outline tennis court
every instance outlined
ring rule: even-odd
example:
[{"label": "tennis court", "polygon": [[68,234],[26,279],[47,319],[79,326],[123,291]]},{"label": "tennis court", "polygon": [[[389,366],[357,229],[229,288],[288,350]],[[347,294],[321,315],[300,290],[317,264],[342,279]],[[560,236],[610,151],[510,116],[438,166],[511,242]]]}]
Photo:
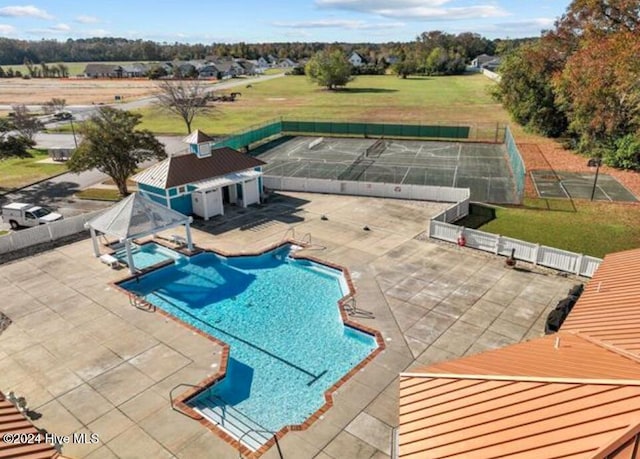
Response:
[{"label": "tennis court", "polygon": [[470,188],[472,201],[499,203],[517,203],[514,179],[509,166],[506,147],[502,144],[486,144],[464,142],[422,141],[369,138],[330,138],[306,137],[282,137],[251,152],[267,163],[264,169],[264,175],[376,182]]},{"label": "tennis court", "polygon": [[600,173],[596,182],[594,173],[560,172],[550,170],[536,170],[531,172],[531,176],[538,194],[542,198],[586,199],[590,199],[593,193],[593,200],[632,202],[636,202],[637,198],[613,177],[609,175]]}]

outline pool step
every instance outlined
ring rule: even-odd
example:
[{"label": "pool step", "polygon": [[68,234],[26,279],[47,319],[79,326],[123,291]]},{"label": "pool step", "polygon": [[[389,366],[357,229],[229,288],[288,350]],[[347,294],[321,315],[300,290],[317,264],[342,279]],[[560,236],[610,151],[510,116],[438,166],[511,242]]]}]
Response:
[{"label": "pool step", "polygon": [[206,397],[198,399],[193,405],[194,409],[214,424],[218,426],[234,438],[250,449],[256,451],[273,437],[273,434],[265,432],[263,428],[248,417],[229,405],[225,406],[220,406],[220,402]]}]

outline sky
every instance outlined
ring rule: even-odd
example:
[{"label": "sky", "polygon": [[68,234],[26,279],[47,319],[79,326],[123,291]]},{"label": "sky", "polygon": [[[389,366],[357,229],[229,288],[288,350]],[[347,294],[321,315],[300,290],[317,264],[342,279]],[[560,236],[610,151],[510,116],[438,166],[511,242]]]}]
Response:
[{"label": "sky", "polygon": [[4,0],[0,5],[0,36],[31,40],[81,38],[107,36],[168,42],[205,43],[320,41],[367,42],[412,41],[423,31],[440,30],[450,33],[474,32],[490,38],[516,38],[540,35],[541,30],[552,27],[554,20],[563,14],[569,4],[568,0],[277,0],[153,0],[96,0],[90,1],[46,0],[15,3],[10,0]]}]

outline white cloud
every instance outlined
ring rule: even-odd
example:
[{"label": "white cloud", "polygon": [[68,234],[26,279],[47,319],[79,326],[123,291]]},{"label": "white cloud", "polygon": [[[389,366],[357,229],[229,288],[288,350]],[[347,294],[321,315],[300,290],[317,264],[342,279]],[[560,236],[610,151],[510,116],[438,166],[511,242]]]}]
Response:
[{"label": "white cloud", "polygon": [[44,10],[31,5],[26,6],[9,6],[0,8],[0,16],[11,17],[31,17],[43,19],[53,19],[53,16]]},{"label": "white cloud", "polygon": [[63,32],[70,31],[71,29],[72,28],[68,25],[63,23],[60,23],[55,25],[50,27],[50,28],[52,31]]},{"label": "white cloud", "polygon": [[60,23],[46,28],[31,29],[27,32],[33,35],[53,35],[65,33],[71,31],[71,28],[68,24]]},{"label": "white cloud", "polygon": [[112,34],[111,32],[105,29],[92,29],[87,31],[83,34],[86,36],[93,37],[102,37],[111,36]]},{"label": "white cloud", "polygon": [[520,32],[525,30],[538,32],[543,29],[547,29],[551,28],[554,24],[555,20],[552,18],[533,18],[533,19],[518,21],[498,23],[496,25],[497,29],[506,31],[507,32],[513,32],[511,31]]},{"label": "white cloud", "polygon": [[399,19],[428,20],[454,20],[499,17],[508,16],[507,12],[498,6],[490,4],[456,7],[445,7],[452,0],[398,0],[393,2],[381,0],[316,0],[316,5],[323,8],[337,9],[374,14],[384,17]]},{"label": "white cloud", "polygon": [[395,8],[400,9],[419,7],[434,7],[444,5],[452,0],[396,0],[391,2],[388,0],[316,0],[316,4],[321,7],[341,9],[347,9],[356,11],[367,12],[388,8],[392,2]]},{"label": "white cloud", "polygon": [[10,25],[2,24],[0,24],[0,35],[6,35],[6,36],[14,34],[16,32],[16,28]]},{"label": "white cloud", "polygon": [[283,28],[303,29],[316,28],[336,28],[356,30],[365,30],[372,29],[376,30],[381,29],[400,28],[405,26],[405,24],[400,22],[392,23],[370,23],[365,21],[357,20],[329,19],[322,19],[318,20],[289,22],[274,22],[272,25]]},{"label": "white cloud", "polygon": [[85,15],[80,15],[75,18],[75,22],[81,23],[84,24],[93,24],[98,23],[100,22],[99,18],[93,16]]}]

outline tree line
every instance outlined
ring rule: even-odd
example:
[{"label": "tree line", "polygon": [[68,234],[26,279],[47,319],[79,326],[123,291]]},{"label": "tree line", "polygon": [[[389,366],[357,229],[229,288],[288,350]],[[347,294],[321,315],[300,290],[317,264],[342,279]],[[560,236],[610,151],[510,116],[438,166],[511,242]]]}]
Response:
[{"label": "tree line", "polygon": [[553,29],[545,32],[539,40],[525,44],[508,53],[499,70],[502,77],[495,94],[517,122],[533,131],[552,137],[566,137],[571,147],[591,156],[601,158],[609,165],[622,168],[640,170],[640,3],[636,0],[613,0],[606,2],[590,0],[574,0],[561,18],[557,20]]},{"label": "tree line", "polygon": [[414,42],[361,43],[284,42],[280,43],[235,43],[231,44],[219,43],[206,44],[162,43],[146,40],[133,40],[122,38],[104,38],[70,39],[65,41],[49,40],[32,41],[4,38],[0,38],[0,65],[21,65],[28,61],[35,64],[55,62],[145,61],[162,61],[204,59],[210,56],[256,59],[262,56],[272,56],[276,58],[306,59],[329,47],[341,47],[347,54],[356,51],[374,65],[383,56],[409,57],[416,60],[418,67],[422,66],[429,53],[436,47],[468,60],[481,53],[492,54],[506,48],[512,40],[490,40],[477,34],[467,32],[455,35],[437,31],[423,32]]}]

